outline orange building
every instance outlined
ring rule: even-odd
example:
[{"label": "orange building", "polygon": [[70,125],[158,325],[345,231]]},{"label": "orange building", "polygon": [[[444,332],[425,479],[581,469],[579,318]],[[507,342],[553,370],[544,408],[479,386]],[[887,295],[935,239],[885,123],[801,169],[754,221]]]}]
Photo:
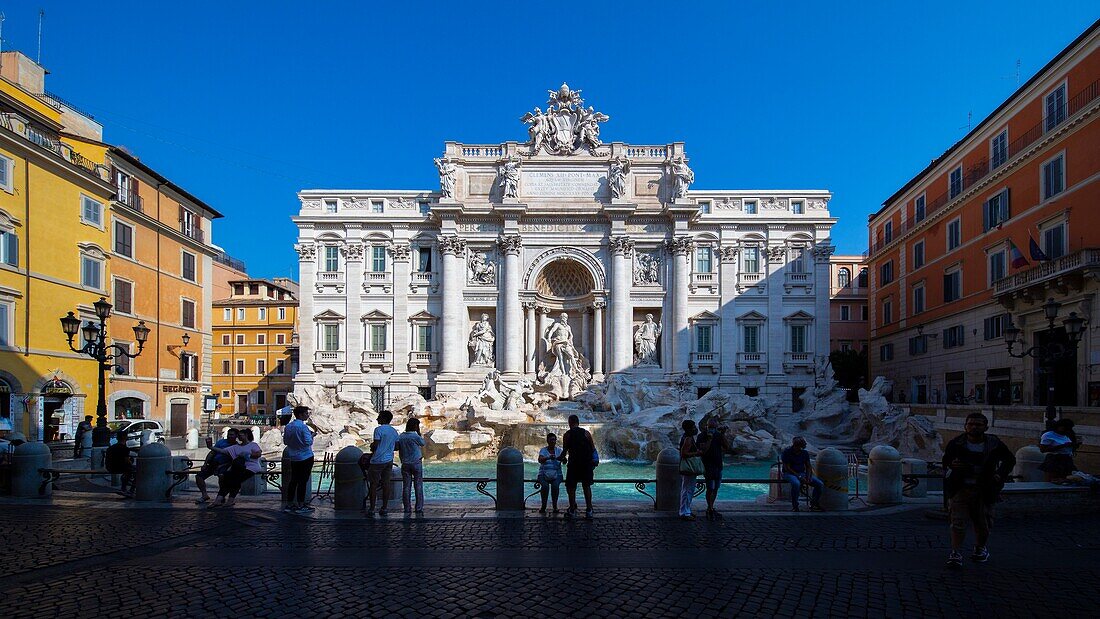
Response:
[{"label": "orange building", "polygon": [[298,364],[296,327],[298,316],[298,284],[288,279],[278,278],[272,281],[261,279],[241,279],[229,281],[230,295],[213,301],[214,363],[213,387],[218,397],[218,415],[225,416],[240,413],[256,416],[269,415],[286,405],[287,395],[293,391],[293,379]]},{"label": "orange building", "polygon": [[[921,403],[966,403],[1046,405],[1051,375],[1055,405],[1100,406],[1100,330],[1093,328],[1100,261],[1100,229],[1093,220],[1100,212],[1100,122],[1100,25],[1098,21],[1037,73],[970,132],[895,193],[869,219],[871,376],[883,375],[895,381],[894,400]],[[1090,321],[1076,353],[1064,356],[1049,375],[1034,358],[1013,358],[1007,353],[1004,335],[1011,323],[1020,329],[1024,347],[1068,339],[1063,321],[1071,311]],[[1050,333],[1042,305],[1050,297],[1062,304]],[[1032,238],[1042,253],[1028,251]]]},{"label": "orange building", "polygon": [[862,257],[857,255],[832,255],[830,261],[830,351],[860,351],[868,347],[868,273]]},{"label": "orange building", "polygon": [[[110,419],[141,418],[162,421],[169,436],[183,436],[192,427],[199,428],[204,394],[211,394],[211,301],[213,297],[212,258],[219,253],[211,242],[212,221],[222,215],[121,148],[111,147],[107,155],[116,192],[111,204],[110,230],[112,237],[110,299],[115,308],[109,324],[111,334],[127,334],[140,319],[152,330],[141,356],[129,361],[121,360],[108,386],[108,415]],[[134,349],[134,343],[114,339],[115,343]]]}]

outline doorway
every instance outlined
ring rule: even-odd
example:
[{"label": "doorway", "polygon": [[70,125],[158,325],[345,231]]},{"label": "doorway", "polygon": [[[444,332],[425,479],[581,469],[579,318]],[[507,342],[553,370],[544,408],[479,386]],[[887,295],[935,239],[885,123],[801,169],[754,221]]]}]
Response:
[{"label": "doorway", "polygon": [[45,397],[43,403],[43,410],[44,432],[43,441],[48,443],[61,440],[65,418],[65,412],[64,405],[67,398],[55,397]]},{"label": "doorway", "polygon": [[173,402],[170,406],[170,436],[176,437],[185,436],[187,431],[188,407],[188,403],[179,403]]},{"label": "doorway", "polygon": [[237,394],[237,399],[236,410],[233,412],[238,415],[246,415],[248,412],[248,397],[247,393]]},{"label": "doorway", "polygon": [[1044,406],[1048,404],[1049,389],[1053,386],[1053,406],[1077,406],[1077,349],[1070,343],[1064,327],[1058,327],[1053,333],[1042,331],[1035,333],[1035,345],[1041,347],[1051,345],[1058,346],[1065,352],[1061,358],[1054,363],[1049,373],[1039,363],[1035,363],[1035,389],[1033,401],[1035,405]]}]

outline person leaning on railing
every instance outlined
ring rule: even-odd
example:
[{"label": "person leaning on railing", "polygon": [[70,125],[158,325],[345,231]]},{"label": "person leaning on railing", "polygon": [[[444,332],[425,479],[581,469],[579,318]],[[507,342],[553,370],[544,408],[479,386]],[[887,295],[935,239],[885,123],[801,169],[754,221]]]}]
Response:
[{"label": "person leaning on railing", "polygon": [[1060,482],[1077,469],[1073,459],[1076,451],[1080,448],[1081,443],[1074,430],[1074,424],[1072,420],[1063,418],[1055,421],[1053,429],[1042,434],[1039,445],[1040,451],[1046,454],[1043,462],[1038,468],[1044,472],[1048,482]]}]

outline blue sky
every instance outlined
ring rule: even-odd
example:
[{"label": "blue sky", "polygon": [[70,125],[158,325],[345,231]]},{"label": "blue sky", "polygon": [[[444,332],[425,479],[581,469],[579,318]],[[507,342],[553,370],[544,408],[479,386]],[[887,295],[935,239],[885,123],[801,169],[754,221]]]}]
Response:
[{"label": "blue sky", "polygon": [[214,241],[248,264],[252,276],[298,276],[291,216],[299,207],[294,193],[301,188],[433,189],[438,183],[432,161],[447,140],[488,143],[527,139],[520,117],[564,81],[582,90],[587,103],[611,116],[601,132],[603,140],[642,143],[684,141],[700,188],[823,188],[833,191],[834,241],[842,253],[858,253],[866,247],[866,215],[968,130],[1015,90],[1017,59],[1021,84],[1100,16],[1096,2],[1066,0],[1049,9],[1032,2],[733,2],[709,3],[543,3],[187,2],[23,2],[2,4],[4,48],[36,55],[38,8],[45,9],[41,62],[51,71],[46,88],[89,112],[105,125],[105,140],[126,146],[146,162],[227,215],[215,223]]}]

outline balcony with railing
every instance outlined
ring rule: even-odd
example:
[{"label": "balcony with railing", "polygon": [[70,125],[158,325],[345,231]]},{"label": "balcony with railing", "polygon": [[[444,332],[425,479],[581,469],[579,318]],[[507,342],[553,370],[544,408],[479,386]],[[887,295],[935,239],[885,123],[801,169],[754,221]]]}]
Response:
[{"label": "balcony with railing", "polygon": [[319,284],[329,285],[344,284],[344,272],[340,271],[321,271],[316,274],[315,281]]},{"label": "balcony with railing", "polygon": [[93,175],[103,181],[110,181],[110,170],[107,166],[88,159],[60,140],[58,136],[50,132],[31,125],[22,117],[17,114],[6,112],[0,112],[0,127],[40,147],[53,153],[65,161]]},{"label": "balcony with railing", "polygon": [[117,191],[114,199],[115,203],[126,207],[134,211],[143,212],[143,200],[139,194],[129,191]]},{"label": "balcony with railing", "polygon": [[336,372],[343,372],[346,368],[346,355],[345,351],[330,351],[320,350],[315,352],[314,361],[313,360],[314,371],[319,372],[325,369],[331,369]]},{"label": "balcony with railing", "polygon": [[764,273],[758,272],[740,272],[738,275],[738,288],[742,290],[751,287],[758,287],[763,289],[765,277]]},{"label": "balcony with railing", "polygon": [[968,190],[982,182],[1009,162],[1051,133],[1062,127],[1082,110],[1090,106],[1100,95],[1100,78],[1080,91],[1066,103],[1065,112],[1061,121],[1047,126],[1045,119],[1020,135],[1008,145],[1008,153],[1004,163],[992,167],[988,158],[984,158],[973,166],[965,170],[959,191],[952,193],[950,189],[927,202],[923,215],[918,219],[914,213],[901,223],[900,230],[895,229],[890,239],[878,238],[867,254],[873,255],[881,251],[899,239],[905,233],[915,228],[934,214],[965,197]]},{"label": "balcony with railing", "polygon": [[186,222],[180,222],[180,232],[185,236],[201,243],[204,242],[204,232],[199,224],[189,224]]},{"label": "balcony with railing", "polygon": [[[1100,248],[1087,248],[1052,260],[1042,262],[1031,268],[993,282],[994,295],[1004,295],[1025,293],[1034,287],[1044,288],[1050,284],[1059,283],[1063,280],[1072,277],[1082,277],[1091,272],[1100,270]],[[1041,297],[1043,293],[1036,293]]]},{"label": "balcony with railing", "polygon": [[768,367],[767,358],[767,353],[763,352],[739,352],[737,356],[737,371],[742,374],[752,372],[761,373],[765,373]]},{"label": "balcony with railing", "polygon": [[696,290],[701,288],[716,289],[718,286],[718,274],[714,272],[692,272],[689,285],[691,292],[695,292]]},{"label": "balcony with railing", "polygon": [[371,350],[367,351],[363,351],[361,359],[361,371],[367,372],[373,369],[378,369],[384,372],[388,372],[392,371],[393,361],[393,355],[392,351],[376,351]]},{"label": "balcony with railing", "polygon": [[409,353],[408,372],[415,372],[419,370],[436,371],[438,363],[438,353],[431,351],[413,351]]},{"label": "balcony with railing", "polygon": [[427,287],[434,293],[438,287],[438,280],[436,272],[424,271],[415,271],[410,274],[410,287],[412,292],[416,293],[422,288]]},{"label": "balcony with railing", "polygon": [[814,366],[813,353],[805,352],[786,352],[784,355],[784,369],[786,372],[797,371],[812,371]]},{"label": "balcony with railing", "polygon": [[795,272],[787,271],[785,274],[784,287],[785,291],[789,293],[795,288],[808,288],[812,286],[813,282],[813,277],[812,273],[802,272]]},{"label": "balcony with railing", "polygon": [[715,374],[719,373],[720,365],[720,357],[718,352],[691,352],[690,357],[689,368],[690,372],[695,373],[706,371]]}]

